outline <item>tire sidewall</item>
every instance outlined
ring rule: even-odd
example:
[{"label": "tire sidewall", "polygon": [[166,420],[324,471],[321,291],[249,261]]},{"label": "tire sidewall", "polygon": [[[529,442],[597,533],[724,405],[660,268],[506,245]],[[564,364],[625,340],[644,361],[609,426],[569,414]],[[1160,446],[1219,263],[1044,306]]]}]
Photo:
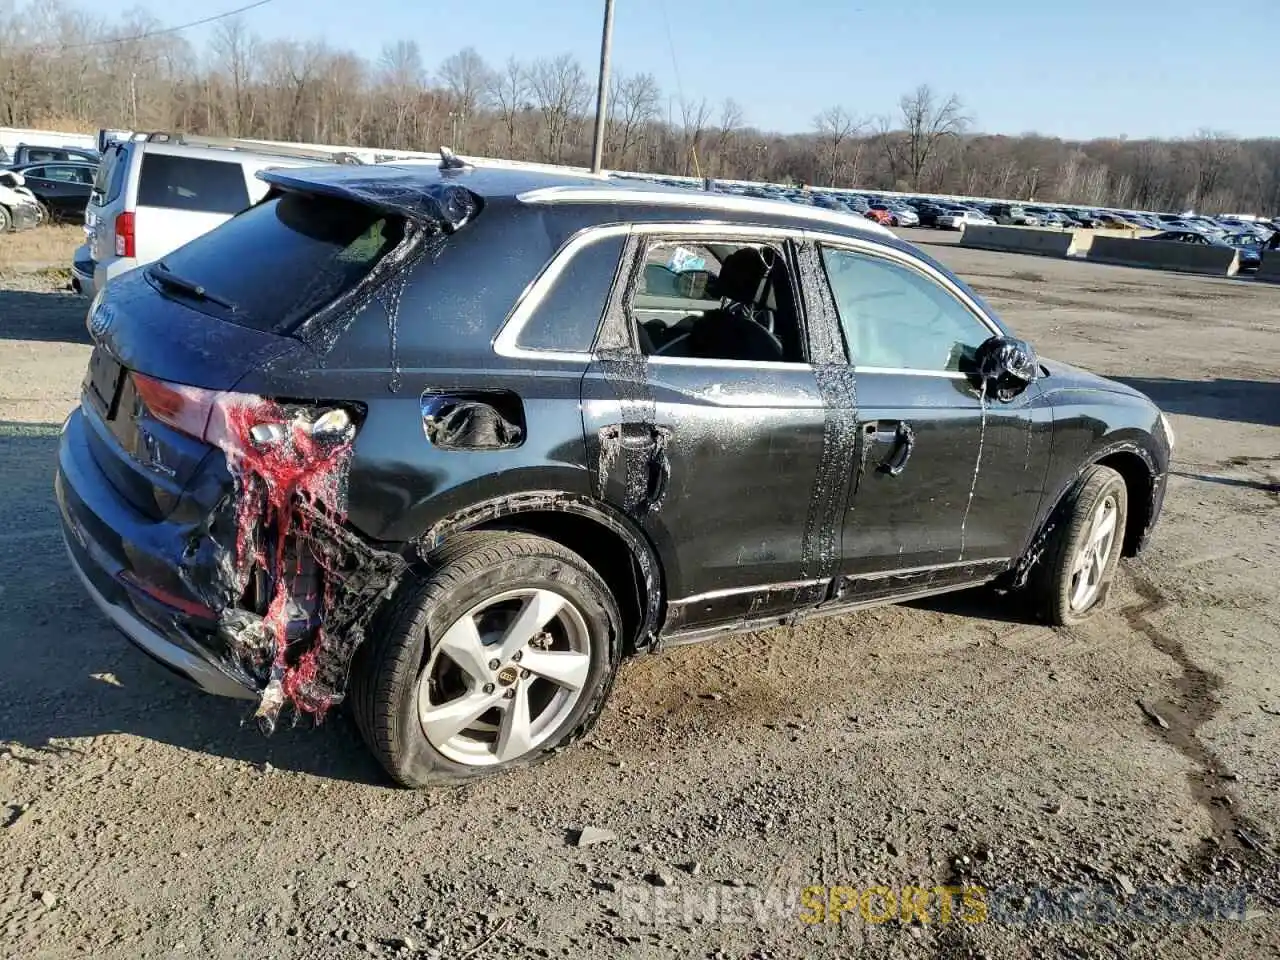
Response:
[{"label": "tire sidewall", "polygon": [[[1087,619],[1104,604],[1122,552],[1128,510],[1126,485],[1120,474],[1106,467],[1095,466],[1082,477],[1072,501],[1064,533],[1065,539],[1055,572],[1053,588],[1056,592],[1054,602],[1060,612],[1060,620],[1066,625],[1082,622]],[[1070,600],[1072,592],[1072,568],[1078,552],[1089,532],[1092,518],[1099,504],[1107,495],[1115,498],[1117,513],[1114,540],[1093,602],[1083,611],[1072,611]]]},{"label": "tire sidewall", "polygon": [[[413,676],[401,677],[397,727],[401,742],[397,745],[405,780],[423,784],[442,779],[452,782],[495,774],[537,762],[586,733],[597,718],[610,691],[618,663],[619,619],[615,604],[603,582],[583,564],[582,569],[562,557],[550,554],[523,556],[504,561],[466,580],[425,610],[425,630],[417,629],[411,656],[405,661],[413,667]],[[426,737],[418,720],[418,681],[431,655],[431,638],[439,638],[461,615],[489,598],[511,590],[537,587],[557,592],[574,604],[582,615],[589,633],[591,663],[586,684],[575,708],[541,747],[522,757],[496,765],[474,766],[453,761],[439,752]]]}]

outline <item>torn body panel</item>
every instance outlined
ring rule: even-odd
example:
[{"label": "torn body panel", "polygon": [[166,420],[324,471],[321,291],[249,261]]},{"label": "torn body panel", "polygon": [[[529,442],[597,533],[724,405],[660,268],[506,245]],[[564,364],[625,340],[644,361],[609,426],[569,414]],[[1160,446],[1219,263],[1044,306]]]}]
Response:
[{"label": "torn body panel", "polygon": [[266,731],[273,729],[284,703],[320,719],[342,697],[351,660],[377,604],[394,588],[406,565],[399,555],[372,547],[343,527],[354,424],[349,413],[341,407],[320,411],[243,395],[213,412],[222,422],[211,429],[209,437],[224,453],[234,487],[191,538],[182,557],[185,583],[217,614],[218,630],[234,667],[253,678],[262,695],[257,717]]}]

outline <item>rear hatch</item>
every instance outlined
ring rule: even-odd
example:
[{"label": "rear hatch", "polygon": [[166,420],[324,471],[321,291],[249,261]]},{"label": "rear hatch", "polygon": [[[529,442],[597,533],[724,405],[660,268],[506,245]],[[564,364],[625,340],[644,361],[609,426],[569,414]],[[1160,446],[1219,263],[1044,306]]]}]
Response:
[{"label": "rear hatch", "polygon": [[396,268],[398,258],[383,259],[413,233],[402,210],[344,196],[331,187],[303,193],[296,188],[274,193],[262,203],[153,264],[114,280],[95,304],[88,321],[95,345],[84,381],[82,408],[91,421],[90,442],[95,460],[118,493],[140,512],[157,519],[170,515],[199,479],[214,447],[204,438],[208,412],[249,372],[275,362],[286,363],[289,351],[307,350],[305,323],[318,312],[358,300]]},{"label": "rear hatch", "polygon": [[94,262],[102,262],[115,256],[114,220],[119,213],[124,212],[126,203],[125,187],[134,144],[128,142],[116,142],[107,146],[99,163],[89,201],[85,213],[85,227],[90,254]]}]

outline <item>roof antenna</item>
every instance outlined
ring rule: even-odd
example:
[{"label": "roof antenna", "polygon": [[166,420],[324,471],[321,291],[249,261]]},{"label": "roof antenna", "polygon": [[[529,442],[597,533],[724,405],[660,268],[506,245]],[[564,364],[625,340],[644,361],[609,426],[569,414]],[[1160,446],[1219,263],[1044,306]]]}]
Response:
[{"label": "roof antenna", "polygon": [[455,154],[450,148],[442,145],[439,150],[441,159],[439,166],[440,171],[459,170],[468,169],[471,165],[466,162]]}]

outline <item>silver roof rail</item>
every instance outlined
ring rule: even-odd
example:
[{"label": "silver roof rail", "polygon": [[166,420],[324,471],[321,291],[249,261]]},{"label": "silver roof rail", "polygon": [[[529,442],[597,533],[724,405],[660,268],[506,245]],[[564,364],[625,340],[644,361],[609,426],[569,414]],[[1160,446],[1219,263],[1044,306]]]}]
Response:
[{"label": "silver roof rail", "polygon": [[356,155],[346,151],[328,151],[319,149],[290,146],[231,138],[181,134],[153,133],[147,136],[147,142],[167,142],[191,146],[232,150],[264,155],[316,160],[323,162],[342,164],[360,164],[364,162]]}]

